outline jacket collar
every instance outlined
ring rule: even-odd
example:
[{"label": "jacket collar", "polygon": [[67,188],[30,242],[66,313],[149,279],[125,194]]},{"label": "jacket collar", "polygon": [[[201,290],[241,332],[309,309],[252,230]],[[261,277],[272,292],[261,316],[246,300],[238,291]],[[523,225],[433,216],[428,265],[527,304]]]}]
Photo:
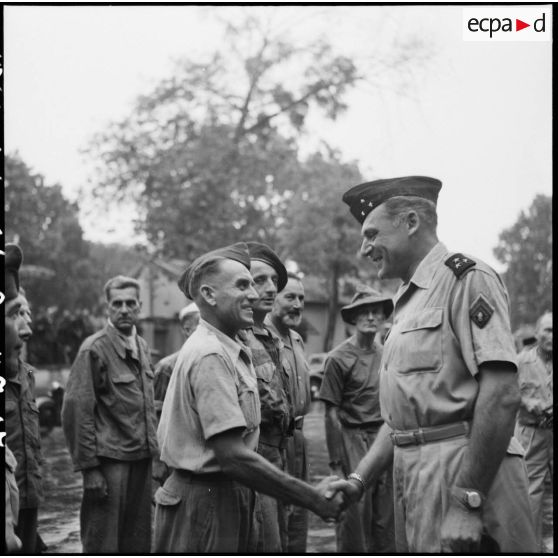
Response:
[{"label": "jacket collar", "polygon": [[202,318],[200,318],[200,324],[201,330],[205,329],[207,333],[215,335],[232,361],[236,363],[236,362],[240,356],[247,363],[251,363],[251,357],[248,348],[244,346],[237,335],[236,341],[206,321]]},{"label": "jacket collar", "polygon": [[[104,330],[112,343],[117,353],[122,359],[126,359],[126,350],[130,350],[132,349],[128,346],[126,338],[120,333],[110,321],[108,321],[106,326],[105,326]],[[137,334],[135,325],[132,334],[135,340]]]}]

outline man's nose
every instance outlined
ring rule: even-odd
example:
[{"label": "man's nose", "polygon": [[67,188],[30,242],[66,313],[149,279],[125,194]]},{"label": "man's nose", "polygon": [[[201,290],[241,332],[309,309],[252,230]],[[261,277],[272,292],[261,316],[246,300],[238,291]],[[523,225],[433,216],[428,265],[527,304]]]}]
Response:
[{"label": "man's nose", "polygon": [[371,257],[374,249],[373,242],[368,239],[364,238],[360,248],[360,255],[363,257]]},{"label": "man's nose", "polygon": [[247,298],[252,301],[257,301],[255,300],[259,299],[259,295],[254,286],[250,286],[250,287],[247,293]]}]

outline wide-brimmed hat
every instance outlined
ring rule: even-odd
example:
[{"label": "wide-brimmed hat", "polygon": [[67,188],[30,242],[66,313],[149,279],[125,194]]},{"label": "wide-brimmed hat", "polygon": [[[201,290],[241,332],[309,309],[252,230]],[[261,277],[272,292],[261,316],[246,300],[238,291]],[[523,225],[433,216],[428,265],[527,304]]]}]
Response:
[{"label": "wide-brimmed hat", "polygon": [[386,319],[391,315],[394,307],[391,297],[383,294],[367,286],[364,286],[359,288],[353,297],[350,304],[341,308],[341,314],[344,321],[354,325],[355,310],[361,307],[372,304],[383,304],[384,312]]}]

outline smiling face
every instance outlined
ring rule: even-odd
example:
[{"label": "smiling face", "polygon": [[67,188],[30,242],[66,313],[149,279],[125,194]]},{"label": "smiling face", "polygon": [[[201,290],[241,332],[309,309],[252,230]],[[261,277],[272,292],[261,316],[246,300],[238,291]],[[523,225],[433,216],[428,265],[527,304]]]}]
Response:
[{"label": "smiling face", "polygon": [[125,335],[131,335],[134,326],[138,323],[141,306],[137,289],[133,287],[127,287],[121,289],[113,288],[109,290],[108,309],[109,319],[116,329]]},{"label": "smiling face", "polygon": [[19,335],[19,331],[24,325],[23,319],[20,314],[21,306],[21,302],[17,297],[4,303],[5,313],[5,361],[8,374],[11,378],[17,372],[19,356],[23,345],[23,342]]},{"label": "smiling face", "polygon": [[239,262],[225,258],[219,264],[218,272],[206,281],[202,281],[200,289],[204,298],[211,308],[215,321],[216,327],[228,335],[234,337],[238,330],[254,326],[253,309],[254,305],[258,298],[258,293],[254,287],[254,282],[249,270]]},{"label": "smiling face", "polygon": [[547,313],[540,318],[537,329],[536,334],[537,339],[540,349],[548,353],[552,353],[553,349],[553,330],[552,315],[551,313]]},{"label": "smiling face", "polygon": [[278,275],[274,268],[268,264],[259,260],[252,259],[250,271],[257,291],[259,296],[258,300],[254,303],[254,312],[260,316],[268,313],[272,310],[277,294]]},{"label": "smiling face", "polygon": [[383,303],[371,303],[373,304],[368,304],[356,309],[354,315],[354,322],[357,332],[365,334],[377,333],[384,323],[386,318]]},{"label": "smiling face", "polygon": [[405,279],[410,265],[409,238],[405,225],[400,217],[393,217],[388,214],[384,205],[380,205],[368,214],[362,226],[361,233],[363,240],[360,251],[362,255],[371,258],[379,268],[378,275],[379,279],[396,278]]},{"label": "smiling face", "polygon": [[286,287],[277,295],[272,312],[272,318],[279,321],[285,328],[294,329],[300,325],[302,318],[302,314],[304,307],[304,298],[305,296],[303,284],[297,279],[293,278],[289,278]]}]

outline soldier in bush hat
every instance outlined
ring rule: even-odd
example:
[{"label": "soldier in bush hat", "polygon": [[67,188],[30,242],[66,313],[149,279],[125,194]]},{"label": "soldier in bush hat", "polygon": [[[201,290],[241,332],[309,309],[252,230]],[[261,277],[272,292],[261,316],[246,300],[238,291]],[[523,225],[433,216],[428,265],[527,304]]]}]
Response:
[{"label": "soldier in bush hat", "polygon": [[400,278],[403,282],[395,296],[393,325],[385,344],[380,371],[381,381],[380,402],[384,424],[370,450],[347,480],[337,484],[349,500],[356,501],[394,459],[395,522],[397,551],[415,553],[460,553],[481,552],[525,553],[537,551],[527,493],[527,483],[521,447],[512,435],[519,402],[516,353],[510,328],[507,292],[499,276],[487,265],[475,258],[450,251],[438,240],[436,202],[442,183],[436,179],[419,175],[367,182],[350,189],[342,198],[361,225],[362,242],[361,254],[372,259],[379,266],[379,278]]},{"label": "soldier in bush hat", "polygon": [[[354,295],[351,303],[340,310],[343,320],[354,327],[355,333],[330,352],[325,364],[320,396],[325,403],[326,437],[332,474],[345,477],[354,470],[374,441],[383,422],[380,412],[379,395],[379,370],[382,353],[380,338],[385,320],[391,315],[393,308],[391,297],[382,294],[367,286],[361,286]],[[348,509],[343,519],[337,526],[337,551],[341,553],[395,553],[393,506],[392,474],[391,466],[378,477],[359,503]]]},{"label": "soldier in bush hat", "polygon": [[260,405],[256,380],[250,353],[237,335],[239,331],[254,325],[254,304],[259,298],[250,270],[250,254],[245,243],[238,243],[200,256],[186,270],[179,281],[180,288],[188,298],[195,301],[200,311],[200,324],[181,349],[164,400],[158,432],[162,460],[174,471],[155,494],[155,553],[260,553],[258,530],[260,522],[259,492],[306,507],[324,518],[337,518],[341,503],[340,497],[332,502],[325,498],[325,491],[331,479],[326,479],[321,486],[312,487],[275,467],[255,451],[258,446],[260,418]]}]

